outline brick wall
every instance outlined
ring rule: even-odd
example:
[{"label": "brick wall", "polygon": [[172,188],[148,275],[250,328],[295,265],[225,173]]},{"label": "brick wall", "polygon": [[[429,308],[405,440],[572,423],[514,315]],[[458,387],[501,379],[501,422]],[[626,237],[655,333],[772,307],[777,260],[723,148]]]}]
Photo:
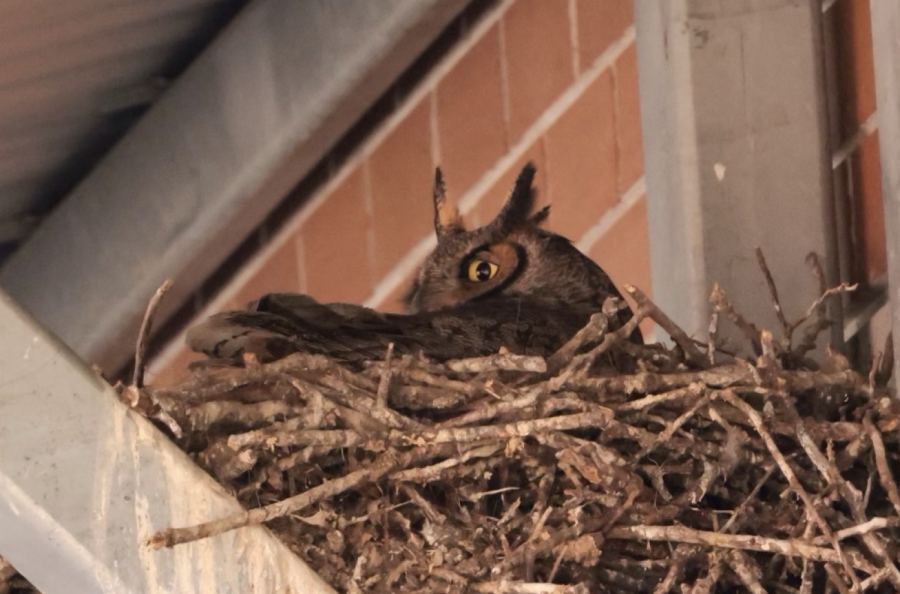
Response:
[{"label": "brick wall", "polygon": [[[644,190],[632,0],[519,0],[502,2],[484,14],[436,64],[388,118],[361,143],[350,156],[199,315],[242,306],[269,291],[300,291],[323,301],[352,301],[388,311],[401,311],[400,299],[422,259],[433,246],[431,183],[434,166],[440,164],[469,226],[482,224],[494,217],[520,167],[529,159],[536,164],[539,202],[552,204],[548,228],[567,236],[610,273],[618,284],[629,282],[650,291],[649,257]],[[166,383],[182,378],[189,355],[178,339],[151,366],[151,381]]]}]

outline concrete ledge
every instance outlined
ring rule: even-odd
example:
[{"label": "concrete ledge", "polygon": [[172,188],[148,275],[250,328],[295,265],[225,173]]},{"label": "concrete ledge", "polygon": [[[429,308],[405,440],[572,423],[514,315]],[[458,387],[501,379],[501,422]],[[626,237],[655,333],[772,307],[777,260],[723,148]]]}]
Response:
[{"label": "concrete ledge", "polygon": [[237,502],[154,427],[120,403],[112,389],[63,346],[40,328],[0,291],[0,424],[0,553],[45,594],[84,593],[258,594],[334,592],[264,527],[249,528],[167,550],[152,551],[144,543],[158,529],[200,523],[241,509]]}]

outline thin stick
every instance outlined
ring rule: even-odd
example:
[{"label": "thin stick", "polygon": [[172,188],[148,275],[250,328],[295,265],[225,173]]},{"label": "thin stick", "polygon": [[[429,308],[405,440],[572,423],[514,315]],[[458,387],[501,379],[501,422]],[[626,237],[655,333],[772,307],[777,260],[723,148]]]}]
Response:
[{"label": "thin stick", "polygon": [[624,288],[627,293],[633,297],[640,309],[646,309],[650,318],[659,324],[681,348],[690,362],[700,368],[704,368],[708,366],[706,358],[689,336],[663,312],[638,288],[627,283]]},{"label": "thin stick", "polygon": [[707,358],[710,366],[715,365],[716,345],[716,341],[718,326],[718,322],[719,318],[718,311],[713,311],[710,317],[710,321],[708,329]]},{"label": "thin stick", "polygon": [[714,586],[717,584],[722,571],[721,552],[716,549],[712,549],[708,556],[708,565],[709,567],[707,575],[697,580],[691,589],[689,594],[709,594]]},{"label": "thin stick", "polygon": [[[841,556],[836,550],[813,545],[804,540],[796,539],[779,539],[755,535],[735,534],[696,530],[681,525],[661,526],[639,525],[635,526],[616,526],[604,534],[605,538],[642,541],[663,541],[689,543],[723,548],[774,553],[824,562],[842,564]],[[868,560],[854,551],[845,551],[844,554],[852,567],[873,574],[877,569]]]},{"label": "thin stick", "polygon": [[166,279],[151,298],[145,313],[137,339],[132,385],[138,388],[143,388],[145,360],[147,344],[152,327],[153,319],[163,296],[170,289],[173,284],[172,279]]},{"label": "thin stick", "polygon": [[388,395],[393,372],[391,364],[393,358],[394,348],[394,342],[389,342],[385,356],[384,364],[376,395],[376,405],[381,408],[386,408],[388,403]]},{"label": "thin stick", "polygon": [[550,357],[547,362],[548,368],[553,371],[559,370],[569,364],[577,352],[588,343],[602,339],[608,331],[609,319],[604,313],[598,313],[592,315],[587,325],[582,328]]},{"label": "thin stick", "polygon": [[846,585],[841,577],[832,565],[827,564],[824,566],[830,582],[833,584],[840,594],[850,594],[853,592],[862,592],[861,588],[859,587],[851,591]]},{"label": "thin stick", "polygon": [[751,492],[733,512],[731,516],[719,530],[718,532],[727,533],[749,504],[751,500],[755,497],[774,472],[776,464],[775,462],[770,462],[764,475],[756,484],[754,488]]},{"label": "thin stick", "polygon": [[346,475],[326,482],[297,495],[260,508],[238,512],[218,519],[193,526],[181,528],[167,528],[156,533],[148,541],[147,545],[154,549],[186,543],[221,534],[238,528],[256,525],[297,512],[318,501],[376,481],[397,469],[436,455],[439,450],[433,447],[418,447],[403,453],[392,449],[387,451],[370,464]]},{"label": "thin stick", "polygon": [[452,360],[447,361],[443,364],[450,370],[459,373],[473,373],[507,371],[523,371],[541,373],[547,371],[547,363],[542,357],[521,355],[508,353],[499,353],[483,357]]},{"label": "thin stick", "polygon": [[778,320],[782,327],[784,334],[784,340],[785,344],[790,344],[790,341],[792,329],[784,314],[779,298],[776,285],[766,261],[761,248],[757,246],[755,250],[757,261],[765,278],[774,310]]},{"label": "thin stick", "polygon": [[737,575],[742,583],[749,589],[752,594],[766,594],[766,590],[759,582],[759,577],[761,573],[759,567],[752,559],[738,551],[732,551],[728,556],[731,558],[731,568]]},{"label": "thin stick", "polygon": [[752,344],[755,352],[759,354],[760,348],[759,341],[760,329],[750,322],[737,312],[725,293],[717,283],[715,283],[712,290],[709,300],[714,305],[714,311],[723,313],[743,332],[745,336]]},{"label": "thin stick", "polygon": [[458,444],[493,439],[507,439],[517,437],[525,437],[545,432],[564,431],[586,428],[605,428],[614,417],[613,411],[607,408],[599,407],[590,412],[556,416],[544,419],[524,420],[494,425],[436,429],[426,428],[413,433],[390,432],[389,441],[396,444],[413,443],[441,444],[448,443]]},{"label": "thin stick", "polygon": [[883,440],[881,434],[872,421],[869,413],[863,419],[863,423],[873,447],[874,454],[880,482],[896,512],[900,515],[900,493],[889,467]]},{"label": "thin stick", "polygon": [[858,289],[858,284],[841,283],[840,285],[828,289],[817,298],[798,319],[791,324],[792,330],[795,329],[807,321],[824,303],[826,299],[833,295],[854,291]]},{"label": "thin stick", "polygon": [[[841,530],[835,531],[835,537],[839,540],[844,540],[848,538],[862,535],[874,531],[881,530],[887,528],[900,526],[900,518],[891,518],[877,517],[858,525]],[[818,545],[827,544],[826,540],[822,537],[817,537],[812,540],[813,543]]]},{"label": "thin stick", "polygon": [[568,594],[578,591],[574,588],[566,585],[560,585],[549,583],[532,583],[520,582],[503,581],[499,582],[487,582],[471,584],[467,588],[473,592],[482,594]]}]

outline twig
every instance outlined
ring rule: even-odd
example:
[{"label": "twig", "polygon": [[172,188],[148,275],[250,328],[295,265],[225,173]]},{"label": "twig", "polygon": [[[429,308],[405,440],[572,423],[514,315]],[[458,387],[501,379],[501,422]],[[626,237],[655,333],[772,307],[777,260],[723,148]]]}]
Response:
[{"label": "twig", "polygon": [[[572,389],[587,389],[601,391],[606,393],[645,394],[668,392],[697,383],[704,384],[710,387],[756,387],[765,384],[757,369],[742,359],[737,359],[733,364],[723,365],[700,371],[662,374],[645,372],[632,375],[623,375],[604,377],[589,377],[582,375],[552,378],[549,383],[551,390]],[[863,383],[860,377],[855,371],[847,370],[825,373],[802,370],[778,370],[768,379],[782,385],[784,389],[793,393],[806,390],[842,387],[852,393],[860,393]]]},{"label": "twig", "polygon": [[861,586],[857,585],[852,591],[847,587],[845,582],[841,575],[836,570],[831,564],[825,564],[825,570],[828,576],[830,583],[836,587],[840,594],[851,594],[854,592],[861,592]]},{"label": "twig", "polygon": [[708,555],[708,571],[707,575],[697,580],[691,589],[689,594],[709,594],[714,586],[718,583],[722,570],[722,552],[714,548]]},{"label": "twig", "polygon": [[880,385],[886,385],[893,375],[894,367],[894,351],[893,332],[891,329],[886,337],[883,353],[882,363],[879,367],[876,376],[877,383]]},{"label": "twig", "polygon": [[793,331],[807,321],[819,308],[823,306],[827,298],[834,295],[857,290],[858,284],[841,283],[840,285],[828,289],[817,298],[803,313],[798,319],[790,324]]},{"label": "twig", "polygon": [[[858,525],[841,530],[835,531],[835,537],[840,541],[849,538],[866,534],[883,529],[900,525],[900,518],[892,518],[876,517]],[[827,544],[826,539],[820,536],[813,539],[812,542],[817,545]]]},{"label": "twig", "polygon": [[784,335],[783,338],[783,346],[787,348],[790,344],[792,329],[785,316],[779,298],[776,285],[766,261],[761,248],[757,246],[755,249],[755,254],[760,268],[765,278],[772,304],[778,320],[782,327]]},{"label": "twig", "polygon": [[900,492],[898,488],[889,466],[881,433],[877,429],[872,421],[870,412],[863,419],[863,423],[872,445],[874,454],[880,483],[885,490],[891,503],[898,515],[900,515]]},{"label": "twig", "polygon": [[666,577],[662,580],[654,590],[652,594],[665,594],[671,591],[683,573],[686,562],[690,556],[685,545],[678,547],[673,555]]},{"label": "twig", "polygon": [[195,541],[227,532],[238,528],[257,525],[299,511],[316,502],[375,481],[400,467],[404,467],[438,454],[435,448],[420,447],[403,453],[392,449],[387,451],[370,464],[359,470],[350,473],[342,477],[331,480],[297,495],[257,509],[243,511],[215,520],[197,525],[183,528],[170,528],[159,531],[148,540],[148,546],[157,549]]},{"label": "twig", "polygon": [[760,329],[750,322],[737,312],[725,293],[717,283],[715,283],[709,299],[713,306],[716,312],[723,313],[739,328],[750,342],[756,355],[760,353],[759,337],[760,333]]},{"label": "twig", "polygon": [[[792,350],[796,357],[803,357],[807,353],[815,349],[818,336],[824,331],[828,329],[832,326],[832,320],[829,318],[827,308],[823,300],[815,309],[816,317],[815,323],[808,325],[804,331],[800,344]],[[806,262],[810,266],[811,272],[817,283],[817,288],[820,295],[824,294],[828,289],[828,285],[826,280],[824,271],[815,252],[810,252],[806,258]]]},{"label": "twig", "polygon": [[632,296],[639,308],[648,311],[647,316],[656,322],[663,330],[667,332],[679,347],[684,351],[685,355],[692,364],[702,369],[708,367],[707,360],[690,337],[663,312],[638,288],[627,283],[624,288],[627,293]]},{"label": "twig", "polygon": [[[842,564],[841,555],[834,549],[819,547],[802,540],[792,539],[779,539],[754,535],[739,535],[697,530],[682,526],[615,526],[604,535],[608,539],[617,539],[678,542],[712,546],[730,549],[735,549],[773,553],[831,563]],[[856,568],[871,574],[878,570],[861,555],[853,551],[844,551],[851,568]]]},{"label": "twig", "polygon": [[715,365],[716,344],[716,340],[718,328],[718,322],[719,318],[718,311],[713,311],[710,316],[710,322],[708,328],[707,357],[709,365],[711,366]]},{"label": "twig", "polygon": [[541,357],[521,355],[506,352],[477,358],[450,360],[443,363],[447,368],[458,373],[475,373],[505,371],[513,371],[543,373],[547,371],[547,362]]},{"label": "twig", "polygon": [[609,409],[600,407],[590,412],[552,417],[545,419],[532,419],[494,425],[452,428],[426,429],[414,434],[408,433],[391,432],[390,439],[392,443],[432,444],[476,442],[491,439],[506,439],[516,437],[525,437],[546,432],[573,430],[581,428],[603,428],[612,420],[614,413]]},{"label": "twig", "polygon": [[762,478],[756,484],[754,488],[751,492],[734,511],[731,516],[718,531],[725,533],[729,532],[731,528],[746,508],[751,500],[758,494],[760,490],[769,479],[773,473],[776,466],[776,462],[771,462]]},{"label": "twig", "polygon": [[602,339],[607,332],[609,324],[609,319],[604,313],[599,312],[592,315],[587,325],[581,329],[551,356],[547,361],[547,367],[554,373],[569,364],[576,353],[588,344]]},{"label": "twig", "polygon": [[138,388],[143,388],[145,366],[144,362],[149,335],[152,329],[152,325],[154,317],[163,296],[171,287],[174,282],[170,279],[166,279],[151,298],[147,307],[139,332],[136,347],[132,385]]},{"label": "twig", "polygon": [[654,451],[656,447],[669,441],[673,436],[700,408],[708,403],[708,398],[705,394],[705,390],[701,388],[697,392],[697,399],[690,408],[685,411],[676,418],[667,423],[665,429],[659,433],[653,443],[641,449],[635,457],[638,461]]},{"label": "twig", "polygon": [[515,411],[521,412],[535,407],[543,391],[539,389],[534,389],[511,401],[502,401],[479,406],[473,410],[450,419],[436,425],[435,429],[442,429],[466,426],[488,420],[503,414]]},{"label": "twig", "polygon": [[646,316],[648,310],[644,308],[638,308],[631,319],[622,326],[613,332],[605,334],[601,342],[586,353],[575,356],[557,376],[551,380],[551,389],[558,389],[553,386],[563,384],[570,378],[580,375],[584,375],[585,371],[602,355],[608,351],[612,346],[629,337],[638,327],[640,323]]},{"label": "twig", "polygon": [[761,572],[758,566],[747,556],[737,550],[729,552],[728,556],[731,560],[731,568],[737,575],[742,583],[749,589],[752,594],[767,594],[766,589],[760,584],[759,580]]},{"label": "twig", "polygon": [[380,408],[386,408],[388,403],[388,394],[392,377],[393,376],[391,363],[393,358],[394,348],[394,343],[390,341],[386,351],[382,373],[380,378],[376,395],[376,405]]},{"label": "twig", "polygon": [[548,583],[531,583],[515,581],[504,581],[500,582],[486,582],[470,584],[466,590],[482,594],[573,594],[578,591],[571,586]]}]

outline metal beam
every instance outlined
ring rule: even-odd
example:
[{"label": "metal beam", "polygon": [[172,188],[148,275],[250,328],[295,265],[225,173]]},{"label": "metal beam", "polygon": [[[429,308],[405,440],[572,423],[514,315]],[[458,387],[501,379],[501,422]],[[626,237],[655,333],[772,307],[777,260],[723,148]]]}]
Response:
[{"label": "metal beam", "polygon": [[127,361],[145,302],[166,277],[176,282],[158,317],[160,322],[204,280],[305,174],[467,3],[463,0],[308,0],[271,0],[251,3],[133,129],[0,270],[0,285],[85,359],[113,371]]},{"label": "metal beam", "polygon": [[[878,127],[882,185],[887,245],[889,285],[889,299],[891,311],[891,324],[895,341],[900,337],[900,62],[897,57],[900,50],[900,3],[871,0],[870,5],[872,28],[876,97],[878,108]],[[895,376],[900,370],[900,348],[894,347],[894,364]]]},{"label": "metal beam", "polygon": [[114,390],[54,338],[43,331],[0,290],[0,442],[0,554],[45,594],[74,592],[119,594],[220,592],[233,594],[283,592],[300,593],[333,591],[265,528],[250,528],[166,550],[152,551],[144,544],[154,532],[165,527],[191,525],[238,511],[241,506],[154,427],[119,402]]},{"label": "metal beam", "polygon": [[817,296],[818,288],[804,259],[809,252],[816,252],[826,264],[829,283],[837,281],[830,162],[821,52],[821,1],[810,0],[635,0],[638,60],[654,296],[679,324],[701,340],[706,337],[710,309],[708,300],[713,283],[718,282],[741,313],[761,326],[779,329],[753,249],[760,245],[766,256],[788,317],[800,315]]}]

